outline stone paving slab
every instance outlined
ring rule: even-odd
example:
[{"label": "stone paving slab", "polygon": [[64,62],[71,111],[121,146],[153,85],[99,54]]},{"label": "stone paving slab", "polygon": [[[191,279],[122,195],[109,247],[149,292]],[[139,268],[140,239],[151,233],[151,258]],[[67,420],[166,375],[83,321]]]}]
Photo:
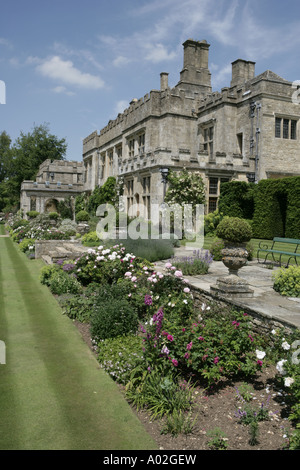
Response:
[{"label": "stone paving slab", "polygon": [[[260,264],[255,260],[250,262],[239,271],[239,277],[246,280],[253,291],[253,297],[241,298],[237,293],[230,297],[230,302],[242,308],[248,308],[264,316],[293,325],[300,328],[300,299],[285,297],[274,291],[273,286],[272,275],[279,268],[269,269]],[[211,291],[211,286],[215,286],[217,279],[228,276],[228,270],[221,261],[215,261],[210,265],[208,274],[204,275],[190,276],[185,276],[189,281],[192,286],[203,291],[207,294],[214,296],[215,294]],[[186,256],[191,256],[191,252],[181,248],[175,250],[175,257]],[[172,260],[167,260],[154,263],[162,271],[166,262]]]}]

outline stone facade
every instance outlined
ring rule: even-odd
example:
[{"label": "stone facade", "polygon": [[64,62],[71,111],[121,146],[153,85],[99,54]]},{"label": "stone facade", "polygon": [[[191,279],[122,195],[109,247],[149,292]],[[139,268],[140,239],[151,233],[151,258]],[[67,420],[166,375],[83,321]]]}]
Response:
[{"label": "stone facade", "polygon": [[183,66],[178,84],[171,90],[168,84],[168,73],[162,72],[160,90],[152,90],[141,99],[133,99],[127,108],[99,132],[94,132],[83,140],[83,157],[85,177],[85,190],[91,191],[98,185],[102,185],[110,175],[123,179],[128,206],[133,208],[133,212],[151,218],[150,204],[163,202],[163,185],[160,171],[163,167],[174,170],[185,168],[199,173],[205,182],[207,197],[206,212],[216,210],[221,182],[231,180],[257,181],[261,179],[300,174],[300,137],[299,130],[300,106],[291,99],[294,91],[291,83],[268,70],[260,75],[255,77],[255,62],[238,59],[232,63],[232,77],[230,85],[219,92],[212,92],[211,77],[208,67],[209,44],[205,41],[196,41],[189,39],[183,45]]},{"label": "stone facade", "polygon": [[41,164],[35,181],[23,181],[21,188],[20,203],[20,207],[23,212],[25,218],[28,211],[35,210],[41,213],[57,211],[57,203],[70,197],[74,200],[76,196],[82,193],[84,188],[83,181],[83,162],[70,161],[46,160]]}]

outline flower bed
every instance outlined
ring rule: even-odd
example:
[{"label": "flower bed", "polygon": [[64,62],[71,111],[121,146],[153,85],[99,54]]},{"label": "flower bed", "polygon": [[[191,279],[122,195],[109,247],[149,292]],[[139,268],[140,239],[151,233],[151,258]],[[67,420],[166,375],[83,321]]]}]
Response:
[{"label": "flower bed", "polygon": [[[73,278],[72,288],[76,290],[70,296],[70,287],[67,282],[59,282],[60,287],[67,285],[69,291],[59,293],[63,312],[71,318],[89,325],[91,337],[101,365],[123,387],[126,398],[139,413],[145,410],[153,418],[162,418],[161,432],[173,435],[192,432],[197,422],[194,412],[197,401],[194,393],[196,388],[212,395],[225,383],[236,381],[251,383],[270,366],[278,364],[274,380],[285,390],[289,400],[290,422],[294,429],[289,441],[290,448],[297,448],[300,442],[299,431],[296,427],[300,417],[299,396],[300,370],[294,360],[300,338],[299,331],[287,334],[281,330],[274,331],[272,338],[254,332],[249,317],[242,312],[228,307],[220,310],[217,305],[202,305],[201,309],[195,308],[192,292],[182,271],[172,262],[166,263],[164,270],[157,271],[155,265],[130,253],[120,244],[112,247],[100,246],[81,256],[72,263],[65,261],[51,267],[45,267],[41,281],[50,286],[57,275]],[[263,423],[269,418],[269,414],[256,409],[252,402],[250,407],[244,403],[237,410],[236,420],[249,429],[249,441],[254,448],[258,441],[258,433]],[[216,432],[212,441],[225,444],[221,434]]]}]

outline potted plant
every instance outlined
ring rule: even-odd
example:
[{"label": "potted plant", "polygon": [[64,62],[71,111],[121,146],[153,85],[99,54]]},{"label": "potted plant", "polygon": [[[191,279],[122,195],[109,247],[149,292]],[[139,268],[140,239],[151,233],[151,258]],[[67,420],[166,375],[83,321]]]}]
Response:
[{"label": "potted plant", "polygon": [[248,253],[245,246],[252,236],[252,229],[250,225],[246,220],[235,217],[226,217],[218,224],[216,232],[218,238],[222,239],[224,243],[224,249],[221,251],[222,255],[222,260],[224,264],[229,270],[229,274],[238,275],[238,270],[246,264]]}]

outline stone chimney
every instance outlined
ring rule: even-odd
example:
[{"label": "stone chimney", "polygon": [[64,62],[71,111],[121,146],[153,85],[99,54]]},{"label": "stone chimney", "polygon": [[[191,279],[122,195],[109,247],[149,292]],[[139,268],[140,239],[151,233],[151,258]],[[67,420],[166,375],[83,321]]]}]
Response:
[{"label": "stone chimney", "polygon": [[181,72],[179,85],[183,84],[190,85],[194,91],[196,91],[195,84],[199,89],[199,86],[204,88],[197,91],[211,91],[211,75],[208,68],[209,48],[210,46],[206,40],[196,41],[189,39],[183,43],[184,50],[183,69]]},{"label": "stone chimney", "polygon": [[240,59],[235,60],[237,61],[232,62],[232,74],[231,87],[238,85],[240,85],[249,80],[255,77],[255,62],[248,61]]},{"label": "stone chimney", "polygon": [[162,72],[160,75],[160,90],[163,91],[167,89],[168,89],[168,76],[169,74],[165,72]]}]

